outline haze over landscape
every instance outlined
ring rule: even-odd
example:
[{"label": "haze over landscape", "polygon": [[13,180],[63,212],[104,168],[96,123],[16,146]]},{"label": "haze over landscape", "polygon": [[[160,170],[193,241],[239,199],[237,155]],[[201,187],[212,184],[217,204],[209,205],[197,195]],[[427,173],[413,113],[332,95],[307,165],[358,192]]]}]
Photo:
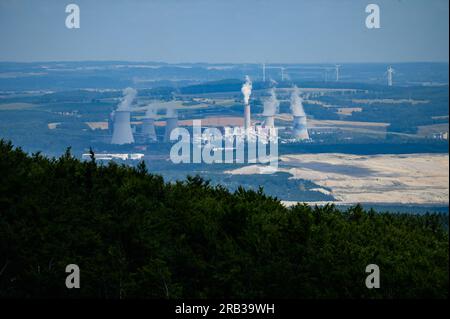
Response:
[{"label": "haze over landscape", "polygon": [[[66,12],[67,3],[55,0],[0,0],[0,297],[22,297],[202,299],[245,298],[332,298],[448,298],[449,124],[449,0],[378,0],[380,27],[366,0],[224,0],[129,0],[76,0]],[[83,277],[81,289],[69,289],[63,278],[67,264],[81,265]],[[367,286],[367,264],[382,268],[382,289]]]}]

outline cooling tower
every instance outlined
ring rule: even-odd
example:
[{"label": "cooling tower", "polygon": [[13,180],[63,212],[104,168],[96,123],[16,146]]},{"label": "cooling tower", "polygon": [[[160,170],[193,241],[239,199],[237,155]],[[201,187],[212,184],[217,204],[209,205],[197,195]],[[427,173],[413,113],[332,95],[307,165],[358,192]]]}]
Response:
[{"label": "cooling tower", "polygon": [[152,141],[156,141],[157,139],[156,132],[154,124],[154,119],[152,118],[144,118],[143,120],[142,129],[142,133],[146,141],[147,140]]},{"label": "cooling tower", "polygon": [[170,134],[172,130],[178,127],[178,118],[176,117],[166,118],[166,124],[165,131],[164,142],[170,142]]},{"label": "cooling tower", "polygon": [[250,105],[248,104],[247,103],[244,107],[244,127],[246,130],[250,128],[251,126],[251,122]]},{"label": "cooling tower", "polygon": [[294,116],[293,127],[293,132],[294,138],[301,140],[304,140],[309,139],[309,136],[307,128],[307,123],[306,116]]},{"label": "cooling tower", "polygon": [[129,144],[134,143],[134,139],[131,128],[130,117],[131,113],[129,112],[131,111],[117,110],[114,115],[114,119],[113,134],[111,142],[113,144]]},{"label": "cooling tower", "polygon": [[114,120],[114,113],[116,112],[112,111],[110,114],[110,116],[108,118],[108,132],[109,134],[113,134]]},{"label": "cooling tower", "polygon": [[266,128],[274,127],[274,116],[265,116],[264,125],[265,129]]}]

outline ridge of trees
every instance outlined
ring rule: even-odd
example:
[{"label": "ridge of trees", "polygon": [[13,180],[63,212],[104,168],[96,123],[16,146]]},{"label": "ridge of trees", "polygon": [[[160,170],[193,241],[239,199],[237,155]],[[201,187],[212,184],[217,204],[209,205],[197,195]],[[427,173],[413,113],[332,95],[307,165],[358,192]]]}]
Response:
[{"label": "ridge of trees", "polygon": [[[253,191],[241,188],[232,193],[222,186],[213,186],[198,176],[174,183],[165,183],[161,176],[150,174],[144,163],[131,167],[114,163],[103,165],[93,161],[80,161],[67,152],[59,158],[47,158],[39,153],[29,155],[5,141],[0,140],[0,297],[19,297],[42,298],[52,297],[143,298],[448,298],[448,215],[421,215],[382,213],[365,210],[359,205],[342,212],[332,205],[312,207],[302,203],[288,209],[277,199],[265,195],[263,190]],[[81,289],[67,289],[65,285],[65,266],[76,263],[81,269]],[[377,263],[381,272],[381,289],[368,289],[365,285],[365,266]]]}]

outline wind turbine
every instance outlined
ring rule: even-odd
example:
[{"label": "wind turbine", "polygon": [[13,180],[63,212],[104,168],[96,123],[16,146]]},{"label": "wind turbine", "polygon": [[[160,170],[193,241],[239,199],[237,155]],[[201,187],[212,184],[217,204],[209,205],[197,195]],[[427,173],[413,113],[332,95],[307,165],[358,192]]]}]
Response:
[{"label": "wind turbine", "polygon": [[336,82],[340,81],[339,80],[339,77],[340,73],[339,73],[341,65],[337,64],[335,66],[336,78]]},{"label": "wind turbine", "polygon": [[288,68],[281,66],[265,66],[265,64],[262,66],[264,66],[263,71],[264,69],[263,73],[264,72],[263,74],[265,74],[265,70],[268,69],[279,69],[281,72],[281,81],[284,81],[285,79],[285,70]]},{"label": "wind turbine", "polygon": [[387,76],[388,86],[393,86],[393,75],[395,72],[395,70],[391,67],[393,66],[389,66],[386,73],[387,73]]},{"label": "wind turbine", "polygon": [[328,81],[329,72],[330,72],[334,69],[330,68],[326,68],[326,67],[322,70],[324,70],[324,74],[325,82],[329,82]]},{"label": "wind turbine", "polygon": [[266,82],[266,66],[265,61],[262,65],[262,72],[263,78],[263,82]]}]

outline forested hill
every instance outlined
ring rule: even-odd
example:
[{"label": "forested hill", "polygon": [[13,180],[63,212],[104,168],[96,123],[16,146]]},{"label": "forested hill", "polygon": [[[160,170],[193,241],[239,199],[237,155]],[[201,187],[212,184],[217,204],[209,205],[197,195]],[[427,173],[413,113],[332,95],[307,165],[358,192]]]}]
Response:
[{"label": "forested hill", "polygon": [[[442,298],[448,296],[448,229],[442,225],[442,215],[377,214],[363,211],[359,205],[343,213],[332,206],[318,208],[300,204],[288,210],[276,199],[265,196],[263,192],[239,190],[232,194],[223,187],[213,187],[203,180],[195,177],[173,184],[165,183],[161,177],[149,174],[143,164],[133,168],[115,164],[99,165],[93,161],[81,162],[67,153],[58,159],[48,159],[38,154],[30,156],[8,143],[0,141],[0,297],[195,298],[252,297],[299,298],[377,298],[414,297]],[[367,264],[378,264],[381,274],[381,289],[368,289],[365,285]],[[67,289],[65,268],[69,263],[80,266],[81,289]]]}]

